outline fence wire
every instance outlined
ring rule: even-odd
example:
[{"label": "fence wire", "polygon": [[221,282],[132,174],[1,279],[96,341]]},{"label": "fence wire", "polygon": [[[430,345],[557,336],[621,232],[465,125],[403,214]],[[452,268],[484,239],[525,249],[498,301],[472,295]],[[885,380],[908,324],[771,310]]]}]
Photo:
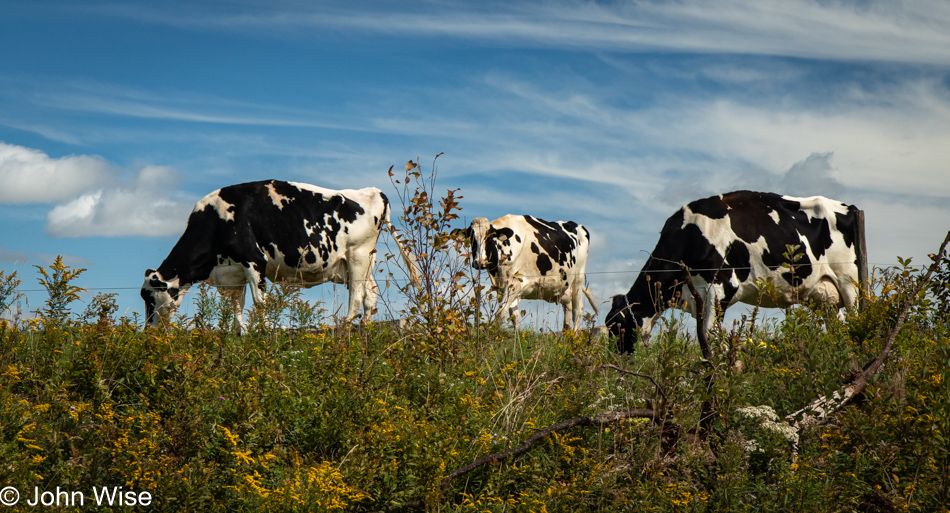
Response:
[{"label": "fence wire", "polygon": [[[731,266],[718,268],[691,268],[691,273],[723,271],[754,270],[754,266],[745,266],[739,267]],[[623,270],[619,271],[585,271],[584,276],[604,275],[639,274],[643,270]],[[111,291],[140,290],[141,286],[127,287],[80,287],[87,291]],[[402,286],[411,282],[408,278],[397,278],[381,277],[371,280],[375,282],[387,282]],[[842,265],[842,263],[823,262],[818,264],[805,263],[791,265],[796,269],[807,267],[816,267],[836,265]],[[329,281],[316,281],[314,282],[280,282],[307,288],[332,282]],[[682,273],[682,269],[667,269],[665,270],[651,270],[650,273],[673,273],[678,274]],[[551,276],[517,274],[517,276],[527,279],[536,279],[551,278]],[[868,265],[878,268],[885,267],[892,267],[899,264],[869,263]],[[26,289],[18,288],[16,292],[45,292],[47,289]],[[764,266],[771,271],[775,271],[787,267],[783,265],[776,266]],[[216,288],[236,288],[248,285],[243,285],[229,285],[219,286]],[[577,276],[581,273],[567,273],[567,276]],[[355,279],[359,282],[368,282],[368,279]],[[915,266],[911,268],[926,268],[926,265]],[[846,262],[845,265],[854,262]],[[338,283],[337,285],[347,285]]]}]

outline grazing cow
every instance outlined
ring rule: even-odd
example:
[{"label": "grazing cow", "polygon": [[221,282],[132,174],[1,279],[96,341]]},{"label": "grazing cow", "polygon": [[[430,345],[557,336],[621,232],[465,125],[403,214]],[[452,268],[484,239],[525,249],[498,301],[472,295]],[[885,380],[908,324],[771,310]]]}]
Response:
[{"label": "grazing cow", "polygon": [[[372,274],[375,261],[375,247],[381,228],[390,221],[390,209],[387,197],[377,188],[335,191],[303,183],[268,180],[228,186],[208,194],[195,205],[183,234],[159,268],[147,270],[141,292],[146,308],[146,324],[156,325],[160,319],[169,321],[180,304],[184,293],[193,283],[204,281],[216,286],[236,289],[238,323],[244,302],[245,285],[250,283],[253,302],[263,302],[264,278],[310,286],[327,282],[345,284],[349,292],[347,320],[354,320],[362,303],[364,322],[371,319],[378,290]],[[397,243],[414,283],[419,283],[413,257],[397,239]]]},{"label": "grazing cow", "polygon": [[506,309],[514,318],[515,329],[520,329],[520,312],[517,307],[521,299],[539,299],[562,304],[564,311],[564,329],[579,329],[583,309],[582,294],[586,296],[592,308],[597,311],[590,292],[585,286],[585,272],[589,243],[589,233],[586,228],[571,221],[550,222],[526,215],[507,215],[491,222],[485,217],[475,218],[463,234],[470,240],[473,268],[488,270],[493,286],[503,291],[497,314]]},{"label": "grazing cow", "polygon": [[[855,241],[857,207],[819,196],[799,198],[759,192],[739,191],[694,201],[683,207],[668,219],[661,232],[659,241],[628,293],[614,296],[611,309],[606,318],[606,324],[612,334],[618,338],[618,348],[623,352],[632,352],[637,330],[644,336],[649,335],[655,321],[672,301],[695,316],[696,308],[678,263],[682,262],[691,269],[692,280],[705,299],[706,330],[710,329],[715,321],[716,305],[723,310],[737,302],[772,307],[784,307],[807,300],[843,307],[851,306],[857,297],[858,259]],[[782,266],[789,263],[787,245],[797,245],[801,258],[793,263],[793,269]],[[769,278],[774,285],[774,294],[761,295],[759,282],[765,283]]]}]

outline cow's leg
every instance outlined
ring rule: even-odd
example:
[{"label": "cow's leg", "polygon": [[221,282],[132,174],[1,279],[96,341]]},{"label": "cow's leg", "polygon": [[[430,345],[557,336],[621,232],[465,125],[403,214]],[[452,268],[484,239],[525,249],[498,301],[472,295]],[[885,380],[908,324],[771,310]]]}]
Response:
[{"label": "cow's leg", "polygon": [[364,283],[364,295],[362,303],[363,307],[363,318],[362,322],[371,322],[376,306],[379,288],[370,272],[367,279]]},{"label": "cow's leg", "polygon": [[723,288],[722,284],[713,283],[706,286],[705,294],[704,309],[705,318],[704,329],[708,333],[716,323],[718,319],[718,311],[717,307],[720,303],[725,294]]},{"label": "cow's leg", "polygon": [[[571,308],[572,306],[571,329],[577,331],[580,327],[581,321],[583,314],[583,282],[576,283],[571,287],[572,291]],[[567,311],[565,307],[565,324],[567,321]]]},{"label": "cow's leg", "polygon": [[692,296],[691,292],[685,283],[681,288],[681,294],[685,301],[683,309],[697,319],[698,308],[702,308],[704,315],[704,324],[703,329],[708,333],[715,324],[717,319],[717,310],[716,306],[724,299],[725,294],[722,284],[708,284],[701,277],[693,276],[694,284],[702,299],[702,304],[697,305]]},{"label": "cow's leg", "polygon": [[520,330],[520,311],[518,307],[521,297],[522,290],[516,283],[504,284],[503,293],[495,315],[496,319],[500,319],[505,311],[509,317],[513,317],[513,326],[516,331]]},{"label": "cow's leg", "polygon": [[566,331],[572,329],[573,309],[571,301],[562,301],[561,303],[563,311],[564,318],[563,319],[563,325],[562,329]]},{"label": "cow's leg", "polygon": [[242,333],[243,323],[243,310],[245,302],[245,295],[246,285],[243,280],[239,283],[235,282],[218,283],[216,285],[218,293],[222,299],[230,304],[235,323],[232,330],[237,334]]},{"label": "cow's leg", "polygon": [[838,289],[840,293],[840,302],[838,316],[840,320],[844,321],[844,311],[840,310],[841,308],[848,309],[855,307],[860,297],[861,292],[858,284],[851,280],[850,276],[846,276],[842,279],[838,280]]},{"label": "cow's leg", "polygon": [[580,300],[575,293],[569,291],[570,295],[564,294],[566,295],[562,297],[560,302],[562,306],[564,315],[563,322],[563,330],[572,330],[576,331],[578,328],[580,313],[577,308],[580,303]]},{"label": "cow's leg", "polygon": [[520,323],[521,317],[520,310],[518,306],[520,302],[520,296],[510,301],[507,308],[509,316],[511,316],[515,332],[520,332]]},{"label": "cow's leg", "polygon": [[246,285],[243,284],[238,288],[231,289],[231,293],[234,301],[233,308],[234,306],[235,325],[234,329],[239,335],[244,327],[243,317],[243,310],[245,305]]},{"label": "cow's leg", "polygon": [[357,274],[348,270],[347,277],[348,301],[347,313],[344,320],[346,322],[352,322],[359,313],[362,302],[365,295],[364,290],[364,282],[362,276],[354,276]]},{"label": "cow's leg", "polygon": [[370,252],[368,256],[368,261],[365,272],[364,291],[364,295],[362,303],[364,312],[362,322],[366,323],[372,320],[376,307],[379,289],[373,275],[375,264],[376,251],[374,247]]},{"label": "cow's leg", "polygon": [[252,262],[245,264],[244,269],[245,277],[247,282],[250,287],[253,302],[257,305],[263,304],[264,300],[265,289],[266,285],[263,270],[266,264],[263,262]]},{"label": "cow's leg", "polygon": [[[254,262],[250,263],[245,266],[245,274],[247,282],[250,288],[252,299],[255,306],[262,307],[265,300],[265,293],[266,285],[264,271],[266,264],[263,260],[260,262]],[[242,290],[241,294],[243,303],[244,290]],[[265,323],[270,324],[265,315]]]},{"label": "cow's leg", "polygon": [[[371,287],[369,281],[373,279],[370,273],[373,259],[370,255],[363,255],[357,250],[352,250],[348,252],[347,264],[347,287],[349,292],[348,309],[346,317],[346,322],[352,322],[360,312],[361,306],[365,309],[365,301],[370,299],[375,307],[375,293],[372,293],[372,298],[368,298],[369,294],[367,292]],[[366,322],[370,320],[364,316],[362,322]]]},{"label": "cow's leg", "polygon": [[247,281],[247,270],[244,266],[238,265],[226,265],[224,266],[218,266],[213,269],[209,278],[209,283],[215,286],[222,299],[230,303],[235,322],[234,331],[239,334],[243,326],[243,310],[245,302],[245,296]]}]

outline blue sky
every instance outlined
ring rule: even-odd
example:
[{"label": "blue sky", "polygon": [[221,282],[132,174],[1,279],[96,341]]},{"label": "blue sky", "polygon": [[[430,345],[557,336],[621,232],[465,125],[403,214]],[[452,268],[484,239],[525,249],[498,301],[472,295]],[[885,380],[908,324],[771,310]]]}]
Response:
[{"label": "blue sky", "polygon": [[[629,288],[667,217],[686,201],[743,188],[804,196],[821,193],[866,210],[870,262],[891,265],[902,255],[922,264],[950,227],[950,3],[940,0],[884,1],[726,0],[661,2],[318,2],[290,1],[48,2],[4,0],[0,24],[0,269],[19,271],[25,289],[36,289],[34,265],[48,265],[58,253],[71,265],[88,268],[78,285],[116,292],[123,312],[143,311],[138,291],[145,268],[158,266],[174,244],[196,199],[223,185],[276,177],[334,188],[378,187],[394,197],[385,170],[419,156],[425,169],[439,151],[440,188],[462,188],[464,216],[494,218],[510,212],[581,222],[594,234],[587,271],[595,294],[604,300]],[[343,292],[326,284],[312,296],[336,302]],[[41,306],[44,295],[30,292],[30,310]]]}]

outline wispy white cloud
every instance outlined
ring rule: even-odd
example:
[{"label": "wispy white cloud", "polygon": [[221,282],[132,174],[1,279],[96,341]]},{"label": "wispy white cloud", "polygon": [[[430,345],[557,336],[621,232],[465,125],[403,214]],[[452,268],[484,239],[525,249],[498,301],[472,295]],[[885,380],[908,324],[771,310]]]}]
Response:
[{"label": "wispy white cloud", "polygon": [[27,278],[26,272],[33,272],[32,266],[37,265],[44,267],[54,263],[57,257],[62,257],[64,263],[69,266],[74,267],[90,267],[94,263],[87,258],[71,255],[67,255],[17,250],[10,250],[0,247],[0,263],[9,264],[10,272],[17,272],[20,279]]},{"label": "wispy white cloud", "polygon": [[31,122],[23,122],[4,118],[0,118],[0,126],[4,126],[40,135],[50,140],[61,142],[72,145],[82,145],[82,138],[68,130],[52,127],[41,123]]},{"label": "wispy white cloud", "polygon": [[950,146],[950,96],[941,88],[913,81],[875,92],[855,91],[863,97],[840,102],[833,109],[825,106],[743,105],[726,100],[696,106],[679,120],[671,120],[667,127],[678,132],[684,146],[739,161],[749,162],[768,170],[781,169],[814,152],[834,152],[840,183],[893,193],[927,196],[950,196],[950,182],[945,179],[946,148]]},{"label": "wispy white cloud", "polygon": [[[694,98],[670,94],[645,108],[621,108],[594,94],[578,100],[582,93],[560,93],[535,85],[525,94],[517,88],[499,85],[497,92],[519,98],[503,116],[514,121],[492,123],[504,157],[492,156],[485,161],[498,162],[541,175],[573,177],[656,193],[670,180],[701,176],[703,185],[716,192],[743,185],[750,173],[780,174],[812,154],[834,153],[836,182],[844,186],[931,197],[950,196],[950,181],[945,179],[946,148],[950,147],[950,95],[939,82],[929,79],[908,79],[881,86],[860,87],[846,84],[834,104],[808,102],[788,94],[777,97],[755,97],[744,103],[728,97]],[[842,190],[828,181],[829,194]],[[530,127],[517,119],[532,119]],[[573,104],[584,105],[574,113]],[[792,182],[773,185],[791,187]],[[901,180],[893,180],[899,169]]]},{"label": "wispy white cloud", "polygon": [[[795,75],[789,68],[776,76],[731,63],[706,65],[690,72],[752,86],[748,94],[692,96],[668,91],[646,106],[628,106],[614,85],[595,84],[580,76],[565,76],[557,87],[499,71],[488,71],[467,90],[428,88],[418,92],[439,109],[414,108],[420,97],[412,97],[401,112],[389,110],[386,117],[362,116],[373,107],[335,115],[332,126],[409,137],[428,136],[434,152],[449,149],[469,173],[513,170],[551,177],[574,178],[626,188],[641,199],[658,196],[671,200],[669,181],[701,176],[705,190],[718,191],[743,186],[749,173],[778,173],[811,154],[834,152],[841,184],[895,189],[890,179],[897,168],[905,171],[896,190],[904,194],[948,195],[950,184],[941,179],[950,129],[950,96],[937,78],[900,78],[888,84],[858,86],[845,82],[832,102],[812,102],[791,94],[755,94]],[[38,100],[65,109],[98,109],[114,115],[173,117],[192,108],[214,114],[182,115],[179,120],[259,125],[260,133],[192,131],[186,139],[212,145],[219,156],[255,154],[314,159],[359,168],[361,160],[367,168],[359,176],[371,177],[393,157],[387,144],[319,142],[315,147],[307,137],[291,140],[265,135],[268,124],[285,116],[288,126],[320,117],[279,105],[253,104],[188,93],[160,93],[102,84],[79,84],[37,93]],[[291,170],[305,180],[310,173],[318,183],[326,170],[304,161]],[[181,132],[167,130],[155,137],[182,139]],[[134,138],[142,138],[144,129],[139,128]],[[221,164],[209,161],[207,170]]]},{"label": "wispy white cloud", "polygon": [[217,3],[214,8],[201,4],[178,4],[161,8],[115,4],[92,7],[97,12],[132,18],[141,21],[204,30],[255,31],[281,38],[291,34],[303,37],[353,30],[410,38],[422,36],[474,40],[496,45],[620,51],[665,51],[785,56],[824,59],[864,60],[943,64],[950,63],[950,5],[940,0],[825,2],[810,0],[748,0],[660,1],[628,2],[494,2],[474,4],[466,2],[376,2],[371,8],[361,3],[359,11],[343,3],[269,2],[265,4]]},{"label": "wispy white cloud", "polygon": [[11,204],[43,203],[59,201],[70,198],[81,192],[112,179],[118,174],[118,170],[97,156],[73,155],[57,158],[52,158],[40,151],[16,145],[0,142],[0,203]]},{"label": "wispy white cloud", "polygon": [[22,98],[39,106],[68,111],[79,111],[126,117],[228,125],[249,125],[265,127],[286,127],[325,128],[345,130],[375,131],[373,126],[341,122],[330,114],[274,105],[265,105],[216,97],[212,95],[178,91],[158,91],[121,86],[105,83],[73,80],[66,83],[52,85],[43,83],[27,97]]},{"label": "wispy white cloud", "polygon": [[164,236],[182,232],[194,201],[184,201],[176,199],[177,173],[172,169],[160,166],[147,166],[139,170],[135,181],[128,185],[117,185],[92,191],[55,207],[47,214],[46,231],[53,237],[124,236],[131,235]]}]

